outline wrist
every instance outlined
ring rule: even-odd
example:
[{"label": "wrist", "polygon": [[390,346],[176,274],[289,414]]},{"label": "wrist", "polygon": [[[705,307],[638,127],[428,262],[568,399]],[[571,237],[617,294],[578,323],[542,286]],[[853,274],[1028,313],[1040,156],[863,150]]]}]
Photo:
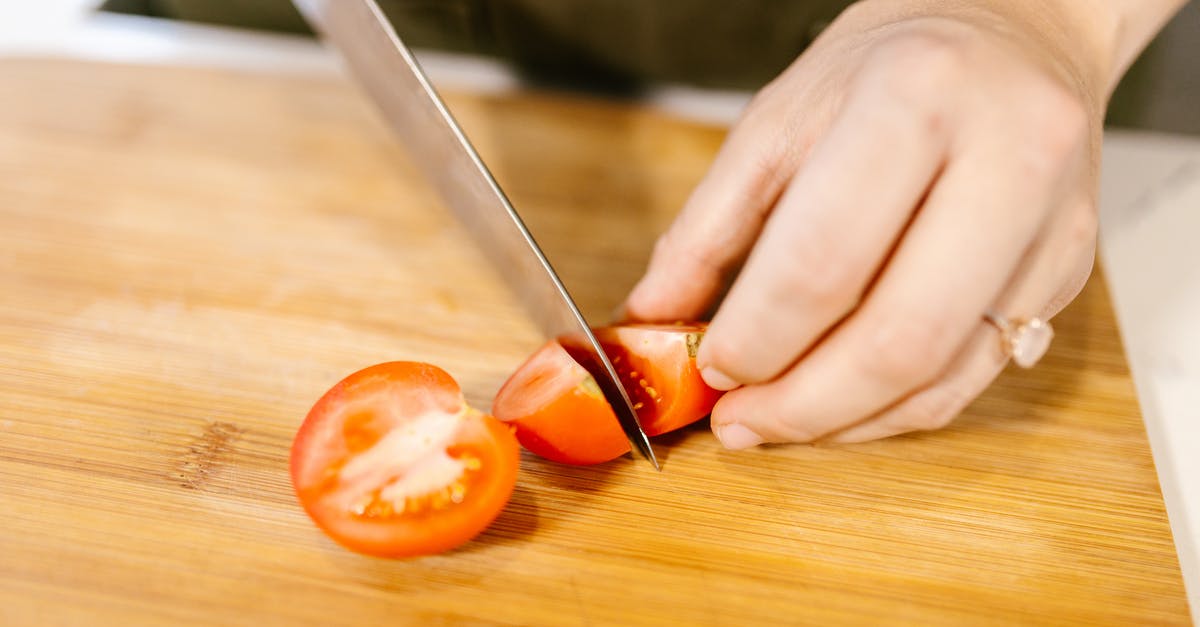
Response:
[{"label": "wrist", "polygon": [[966,2],[947,3],[939,0],[863,0],[852,6],[850,21],[878,25],[925,17],[943,17],[965,21],[997,33],[1011,40],[1021,49],[1036,57],[1090,102],[1098,114],[1102,116],[1110,95],[1130,65],[1170,18],[1188,0],[973,0]]},{"label": "wrist", "polygon": [[1116,16],[1118,29],[1115,37],[1114,62],[1109,80],[1109,94],[1114,89],[1125,73],[1141,53],[1165,26],[1170,19],[1186,4],[1188,0],[1104,0],[1101,4],[1108,5]]},{"label": "wrist", "polygon": [[1015,19],[1044,41],[1050,54],[1067,64],[1073,77],[1099,99],[1102,106],[1106,106],[1109,98],[1126,71],[1176,12],[1186,4],[1188,0],[977,0],[998,15]]},{"label": "wrist", "polygon": [[1069,85],[1090,104],[1095,115],[1102,118],[1110,93],[1115,86],[1122,15],[1113,7],[1115,0],[976,0],[972,3],[992,18],[992,27],[1012,38],[1017,46],[1035,58]]},{"label": "wrist", "polygon": [[1063,33],[1067,38],[1078,37],[1088,57],[1080,60],[1084,64],[1090,64],[1089,72],[1093,76],[1094,86],[1102,93],[1105,104],[1127,70],[1146,47],[1187,0],[1054,0],[1041,3],[1043,9],[1050,5]]}]

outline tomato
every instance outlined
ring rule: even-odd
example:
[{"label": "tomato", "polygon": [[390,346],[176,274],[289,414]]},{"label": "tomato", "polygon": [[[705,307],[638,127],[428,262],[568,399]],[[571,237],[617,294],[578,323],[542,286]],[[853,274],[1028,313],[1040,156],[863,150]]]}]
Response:
[{"label": "tomato", "polygon": [[337,383],[311,409],[294,440],[290,457],[291,476],[298,499],[315,524],[337,542],[354,551],[383,557],[404,557],[437,553],[459,546],[482,532],[502,511],[515,488],[519,449],[510,427],[467,406],[457,382],[443,370],[428,364],[413,362],[390,362],[366,368]]},{"label": "tomato", "polygon": [[674,324],[626,324],[595,329],[595,335],[612,362],[632,402],[644,431],[651,437],[679,429],[708,415],[723,393],[708,386],[703,380],[695,362],[696,353],[707,326],[703,323]]},{"label": "tomato", "polygon": [[519,443],[533,453],[556,462],[580,465],[593,464],[611,460],[630,450],[630,445],[595,379],[567,353],[561,344],[552,340],[535,353],[508,379],[495,398],[492,410],[496,418],[514,425]]},{"label": "tomato", "polygon": [[[631,450],[628,442],[594,378],[570,356],[561,343],[552,340],[527,360],[502,387],[493,404],[493,415],[515,427],[518,441],[529,451],[556,462],[581,465],[606,462]],[[706,327],[702,322],[676,325],[628,324],[595,329],[595,335],[609,355],[647,434],[653,436],[677,429],[707,416],[722,393],[705,385],[695,364],[695,354]]]}]

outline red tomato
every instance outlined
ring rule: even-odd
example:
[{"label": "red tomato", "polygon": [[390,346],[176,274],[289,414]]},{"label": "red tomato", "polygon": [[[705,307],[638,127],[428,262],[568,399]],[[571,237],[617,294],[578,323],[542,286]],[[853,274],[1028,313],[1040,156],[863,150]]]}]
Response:
[{"label": "red tomato", "polygon": [[457,382],[436,366],[414,362],[390,362],[366,368],[339,382],[314,405],[297,434],[291,450],[290,467],[294,490],[307,513],[330,537],[351,550],[384,557],[404,557],[437,553],[456,547],[481,533],[504,508],[515,486],[519,452],[510,427],[467,406]]},{"label": "red tomato", "polygon": [[695,362],[696,353],[707,326],[703,323],[674,324],[629,324],[599,328],[594,333],[609,356],[638,414],[639,421],[647,435],[652,436],[676,430],[707,416],[723,393],[708,386],[703,380]]},{"label": "red tomato", "polygon": [[[493,403],[493,415],[515,427],[518,441],[531,452],[556,462],[572,464],[594,464],[614,459],[631,449],[596,381],[558,342],[551,341],[528,359],[504,384]],[[677,429],[707,416],[721,393],[705,385],[695,365],[695,354],[706,327],[703,323],[671,325],[629,324],[595,329],[596,336],[612,360],[638,414],[643,429],[651,436]]]},{"label": "red tomato", "polygon": [[630,450],[630,446],[595,379],[568,354],[558,342],[550,341],[529,358],[504,384],[493,403],[493,415],[515,427],[517,440],[529,451],[556,462],[580,465],[593,464],[611,460]]}]

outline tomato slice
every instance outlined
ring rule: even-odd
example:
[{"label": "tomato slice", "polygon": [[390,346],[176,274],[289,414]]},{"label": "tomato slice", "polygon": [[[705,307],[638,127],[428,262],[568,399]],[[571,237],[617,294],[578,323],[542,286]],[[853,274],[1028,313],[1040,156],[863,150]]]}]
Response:
[{"label": "tomato slice", "polygon": [[[504,384],[493,403],[493,415],[515,427],[518,441],[529,451],[556,462],[582,465],[610,461],[631,449],[596,381],[558,342],[549,342],[528,359]],[[722,393],[705,385],[695,364],[695,354],[706,327],[703,323],[674,324],[627,324],[595,329],[595,335],[609,355],[648,435],[657,435],[683,427],[708,415]]]},{"label": "tomato slice", "polygon": [[695,362],[696,353],[707,327],[704,323],[655,324],[638,323],[604,327],[595,330],[595,335],[610,358],[638,414],[639,421],[647,435],[654,436],[676,430],[707,416],[723,393],[708,386],[703,380]]},{"label": "tomato slice", "polygon": [[630,450],[630,446],[601,390],[593,377],[556,341],[551,341],[531,356],[504,384],[494,400],[492,411],[497,418],[514,426],[517,440],[529,451],[556,462],[579,465],[595,464],[611,460]]},{"label": "tomato slice", "polygon": [[290,459],[291,480],[300,502],[315,523],[334,540],[351,550],[376,556],[405,557],[438,553],[458,546],[479,534],[500,514],[515,488],[519,451],[509,426],[467,406],[457,382],[439,367],[417,362],[387,362],[355,372],[334,386],[313,406],[293,442]]}]

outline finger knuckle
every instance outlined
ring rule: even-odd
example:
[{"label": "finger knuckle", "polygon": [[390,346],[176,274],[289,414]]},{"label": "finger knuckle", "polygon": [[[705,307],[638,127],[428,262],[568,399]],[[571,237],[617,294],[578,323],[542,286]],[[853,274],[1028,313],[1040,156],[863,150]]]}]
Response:
[{"label": "finger knuckle", "polygon": [[1098,211],[1093,201],[1087,201],[1072,210],[1067,227],[1067,236],[1069,244],[1073,250],[1085,252],[1094,251],[1099,231],[1099,218]]},{"label": "finger knuckle", "polygon": [[867,326],[865,342],[858,354],[862,362],[862,369],[872,378],[897,386],[915,386],[928,382],[939,373],[948,353],[943,324],[926,316],[898,315]]},{"label": "finger knuckle", "polygon": [[928,390],[911,398],[905,403],[904,415],[901,419],[901,425],[910,431],[931,431],[944,428],[953,421],[966,403],[960,394],[947,390]]},{"label": "finger knuckle", "polygon": [[855,273],[851,263],[839,260],[839,256],[827,244],[811,241],[815,238],[801,236],[794,241],[788,252],[786,268],[775,288],[782,293],[774,295],[776,302],[797,303],[805,307],[816,307],[826,311],[839,311],[849,307],[855,298]]},{"label": "finger knuckle", "polygon": [[796,157],[776,139],[760,135],[736,138],[737,146],[729,145],[723,148],[706,176],[692,192],[681,215],[659,241],[657,254],[690,256],[700,259],[727,259],[731,250],[739,249],[739,243],[752,238],[759,230],[775,200],[789,181]]},{"label": "finger knuckle", "polygon": [[[747,103],[727,137],[724,147],[742,148],[746,146],[752,147],[749,152],[758,154],[759,160],[769,163],[772,167],[793,150],[802,137],[798,130],[803,124],[804,116],[795,115],[796,102],[794,89],[778,78],[754,94]],[[748,151],[738,150],[743,153]]]},{"label": "finger knuckle", "polygon": [[801,153],[805,153],[809,150],[807,142],[795,141],[780,142],[776,140],[766,142],[761,150],[755,154],[748,165],[749,174],[746,178],[747,184],[741,188],[741,203],[746,207],[759,207],[764,214],[766,209],[778,196],[788,183],[795,163],[799,161]]},{"label": "finger knuckle", "polygon": [[[935,32],[923,32],[898,35],[878,49],[875,61],[862,76],[864,96],[862,114],[891,129],[918,132],[926,139],[942,137],[948,132],[950,113],[946,94],[956,93],[969,73],[970,66],[966,51],[955,37]],[[887,106],[878,106],[878,102],[886,102]]]},{"label": "finger knuckle", "polygon": [[683,232],[680,227],[674,226],[657,240],[654,247],[653,257],[661,263],[682,264],[694,272],[701,273],[701,278],[708,280],[711,275],[718,274],[724,270],[715,260],[719,258],[719,244],[706,237],[695,237]]},{"label": "finger knuckle", "polygon": [[1089,135],[1089,116],[1083,104],[1065,89],[1057,86],[1044,86],[1033,90],[1035,95],[1028,99],[1024,110],[1021,114],[1025,119],[1024,125],[1028,130],[1025,154],[1026,163],[1033,175],[1044,176],[1060,172],[1065,162],[1075,155],[1079,154],[1086,145]]},{"label": "finger knuckle", "polygon": [[813,425],[795,403],[790,399],[776,397],[773,402],[763,403],[763,398],[745,397],[746,390],[739,390],[726,395],[715,407],[712,414],[712,425],[717,429],[734,422],[744,425],[767,442],[780,443],[802,443],[815,441],[824,435],[819,428]]},{"label": "finger knuckle", "polygon": [[910,104],[923,105],[935,101],[961,82],[969,75],[970,65],[967,53],[958,38],[940,32],[926,31],[898,36],[879,49],[881,72],[878,76],[891,94]]},{"label": "finger knuckle", "polygon": [[799,443],[808,443],[816,441],[826,434],[796,415],[780,413],[771,417],[765,429],[771,434],[769,440],[776,442]]}]

